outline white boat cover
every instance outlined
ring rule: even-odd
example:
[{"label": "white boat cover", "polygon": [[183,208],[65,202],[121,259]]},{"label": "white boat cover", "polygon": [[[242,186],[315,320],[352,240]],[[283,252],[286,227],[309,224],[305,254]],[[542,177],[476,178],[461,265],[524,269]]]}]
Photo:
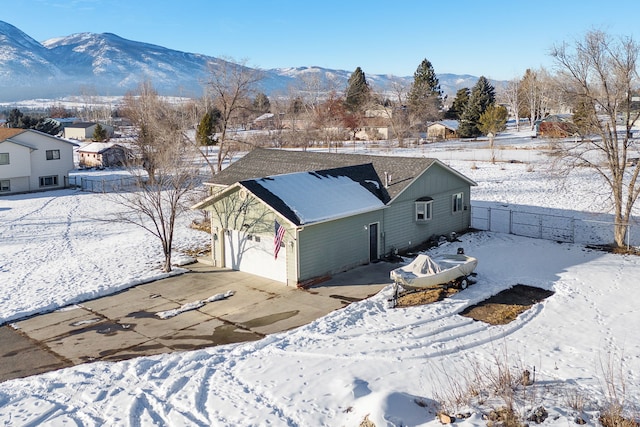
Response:
[{"label": "white boat cover", "polygon": [[430,275],[438,274],[442,270],[440,266],[433,259],[426,255],[420,254],[409,264],[404,269],[411,272],[417,276]]}]

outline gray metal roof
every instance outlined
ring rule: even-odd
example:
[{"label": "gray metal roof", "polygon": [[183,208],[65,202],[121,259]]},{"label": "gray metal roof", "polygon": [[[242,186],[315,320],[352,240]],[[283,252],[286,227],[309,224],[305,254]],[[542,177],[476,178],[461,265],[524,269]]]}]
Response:
[{"label": "gray metal roof", "polygon": [[[215,185],[228,186],[240,181],[296,172],[315,171],[371,163],[379,177],[380,181],[386,188],[391,200],[395,197],[437,160],[429,158],[386,156],[305,151],[296,151],[280,149],[267,149],[257,148],[247,154],[213,177],[210,182]],[[474,186],[474,182],[463,176]]]}]

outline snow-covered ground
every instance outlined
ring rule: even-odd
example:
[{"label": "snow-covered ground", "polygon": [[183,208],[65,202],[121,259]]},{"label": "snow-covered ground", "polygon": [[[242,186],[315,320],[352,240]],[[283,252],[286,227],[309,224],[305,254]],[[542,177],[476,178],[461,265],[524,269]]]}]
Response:
[{"label": "snow-covered ground", "polygon": [[[637,283],[640,272],[640,257],[597,252],[575,244],[565,244],[498,233],[480,232],[461,236],[462,242],[440,246],[432,252],[451,252],[460,246],[479,259],[477,284],[441,302],[409,308],[389,308],[390,287],[368,300],[355,303],[303,327],[253,342],[111,363],[94,363],[0,384],[0,423],[7,425],[93,425],[310,426],[357,426],[366,416],[377,426],[436,426],[437,400],[453,392],[466,379],[473,381],[480,365],[495,368],[502,363],[536,373],[536,384],[517,394],[515,409],[522,414],[541,405],[550,413],[545,425],[572,425],[577,415],[593,425],[611,393],[605,381],[612,380],[630,407],[640,401],[640,339],[633,326],[640,324]],[[119,208],[100,195],[68,190],[0,198],[0,321],[6,322],[34,313],[105,294],[160,276],[161,254],[154,239],[141,230],[100,220],[104,214]],[[564,181],[551,173],[549,159],[535,147],[544,142],[508,135],[500,139],[496,165],[488,162],[486,142],[434,144],[403,150],[381,149],[383,154],[437,157],[479,183],[472,190],[472,200],[549,208],[572,215],[577,212],[605,212],[607,208],[600,183],[585,171]],[[536,286],[556,292],[506,326],[490,326],[458,315],[463,309],[517,284]],[[499,398],[487,398],[483,403],[450,405],[457,411],[472,415],[456,421],[462,426],[485,425],[481,412],[503,405]],[[178,226],[177,248],[206,245],[209,237],[188,228],[189,217]],[[374,153],[371,148],[345,147],[346,152]]]}]

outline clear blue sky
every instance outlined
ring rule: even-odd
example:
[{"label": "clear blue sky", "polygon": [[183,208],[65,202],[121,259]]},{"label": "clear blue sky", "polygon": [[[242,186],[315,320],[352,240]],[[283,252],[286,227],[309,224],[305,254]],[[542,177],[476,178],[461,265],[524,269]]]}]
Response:
[{"label": "clear blue sky", "polygon": [[640,42],[640,0],[591,1],[548,0],[528,1],[468,0],[371,0],[367,1],[349,0],[74,0],[0,0],[0,19],[17,27],[38,41],[83,32],[111,32],[127,39],[150,43],[178,50],[246,61],[247,65],[268,69],[303,66],[314,66],[351,71],[360,66],[366,74],[391,74],[410,77],[424,58],[430,60],[437,73],[468,74],[502,80],[520,77],[527,68],[552,67],[549,49],[555,44],[574,41],[593,28],[615,35],[632,36]]}]

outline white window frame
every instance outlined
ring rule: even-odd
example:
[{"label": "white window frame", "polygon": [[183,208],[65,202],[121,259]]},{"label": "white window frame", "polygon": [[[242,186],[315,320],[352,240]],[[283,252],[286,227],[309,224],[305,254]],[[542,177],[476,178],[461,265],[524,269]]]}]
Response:
[{"label": "white window frame", "polygon": [[8,179],[6,180],[0,180],[0,192],[7,192],[11,191],[10,188],[10,182],[12,182]]},{"label": "white window frame", "polygon": [[[57,175],[53,175],[51,176],[43,176],[39,177],[39,181],[40,187],[51,187],[58,186],[58,177]],[[50,180],[51,182],[49,185],[46,180]]]},{"label": "white window frame", "polygon": [[[433,200],[427,200],[423,201],[415,201],[415,222],[426,222],[432,220],[433,210]],[[420,218],[420,214],[424,214],[422,218]]]},{"label": "white window frame", "polygon": [[55,149],[53,150],[46,150],[46,160],[59,160],[60,158],[60,151],[59,149]]},{"label": "white window frame", "polygon": [[[0,153],[0,165],[6,165],[10,164],[10,154],[8,153]],[[6,161],[5,161],[1,159],[6,159]]]},{"label": "white window frame", "polygon": [[464,207],[464,194],[463,192],[459,192],[452,195],[452,213],[458,213],[463,211]]}]

